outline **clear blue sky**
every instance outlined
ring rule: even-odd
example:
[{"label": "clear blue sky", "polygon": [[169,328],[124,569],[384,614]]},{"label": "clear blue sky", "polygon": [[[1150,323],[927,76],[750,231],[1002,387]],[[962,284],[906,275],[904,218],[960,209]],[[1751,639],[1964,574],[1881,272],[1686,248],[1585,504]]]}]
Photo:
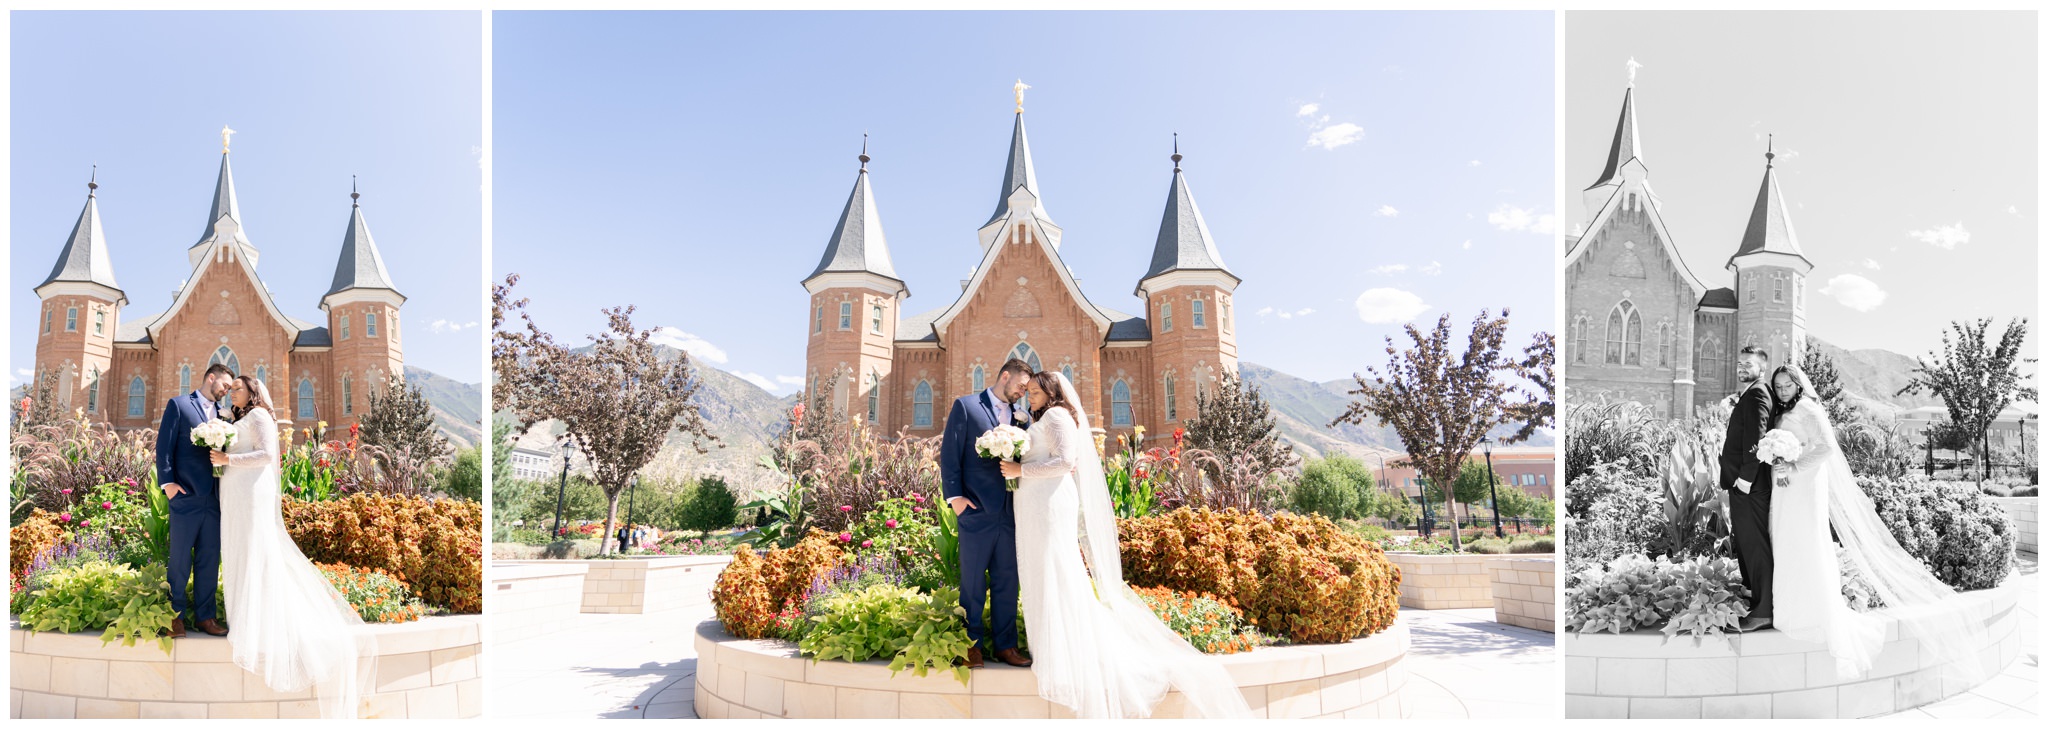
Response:
[{"label": "clear blue sky", "polygon": [[258,272],[288,315],[325,323],[317,304],[330,282],[349,215],[350,175],[360,175],[363,212],[396,285],[408,298],[404,311],[406,362],[468,383],[481,381],[481,326],[481,306],[481,14],[474,12],[13,12],[12,23],[10,383],[21,383],[34,355],[35,286],[46,277],[83,204],[90,167],[98,163],[100,211],[117,279],[129,297],[123,321],[162,312],[190,270],[185,251],[203,231],[219,162],[219,129],[233,126],[233,166],[246,233],[261,254]]},{"label": "clear blue sky", "polygon": [[[1992,316],[1997,333],[2015,316],[2035,317],[2039,301],[2036,14],[2028,12],[1574,12],[1567,13],[1565,182],[1571,198],[1597,178],[1612,136],[1632,57],[1642,65],[1635,78],[1638,122],[1650,183],[1663,200],[1662,214],[1691,269],[1713,286],[1731,285],[1725,264],[1739,242],[1764,170],[1765,134],[1776,134],[1779,182],[1801,245],[1815,267],[1809,278],[1807,313],[1810,334],[1850,349],[1879,348],[1915,356],[1938,350],[1949,321]],[[1591,214],[1575,204],[1566,219],[1581,227]]]},{"label": "clear blue sky", "polygon": [[814,268],[855,177],[862,131],[872,134],[872,183],[897,269],[911,289],[908,314],[948,305],[979,254],[974,232],[994,207],[1012,120],[1011,84],[1027,82],[1026,117],[1045,206],[1065,232],[1062,254],[1094,302],[1121,311],[1142,310],[1131,293],[1149,258],[1170,179],[1170,134],[1179,131],[1186,175],[1227,264],[1244,279],[1239,295],[1241,357],[1311,379],[1336,379],[1385,360],[1382,339],[1410,315],[1425,325],[1446,311],[1462,324],[1483,308],[1514,308],[1513,346],[1554,327],[1552,14],[1545,12],[1399,13],[529,13],[494,15],[494,268],[519,274],[541,326],[572,342],[602,327],[601,306],[638,304],[636,321],[696,350],[705,361],[790,393],[804,361],[805,293],[798,282]]}]

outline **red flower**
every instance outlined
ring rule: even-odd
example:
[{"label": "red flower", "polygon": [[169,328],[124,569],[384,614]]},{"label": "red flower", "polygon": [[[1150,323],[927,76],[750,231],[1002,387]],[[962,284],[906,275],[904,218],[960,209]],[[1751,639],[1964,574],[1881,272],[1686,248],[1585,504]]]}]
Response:
[{"label": "red flower", "polygon": [[842,505],[839,509],[843,512],[850,512],[853,507],[849,505]]},{"label": "red flower", "polygon": [[1147,471],[1142,466],[1135,471],[1135,478],[1142,481],[1148,477]]},{"label": "red flower", "polygon": [[791,415],[791,421],[794,425],[802,420],[805,409],[805,404],[799,403],[792,408]]}]

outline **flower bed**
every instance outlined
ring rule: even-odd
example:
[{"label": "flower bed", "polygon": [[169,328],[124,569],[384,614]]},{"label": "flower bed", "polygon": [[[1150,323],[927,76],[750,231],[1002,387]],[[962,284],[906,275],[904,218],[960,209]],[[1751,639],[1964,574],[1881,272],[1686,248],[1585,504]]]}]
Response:
[{"label": "flower bed", "polygon": [[[259,677],[232,664],[228,640],[194,632],[176,641],[168,654],[151,645],[102,645],[97,635],[26,631],[17,624],[10,631],[11,719],[117,718],[317,718],[319,712],[310,689],[289,695],[270,691]],[[364,689],[359,712],[364,718],[421,719],[475,718],[483,714],[480,672],[479,616],[444,616],[397,624],[365,625],[358,629],[375,637],[373,679]]]},{"label": "flower bed", "polygon": [[[983,718],[1042,719],[1072,717],[1068,710],[1039,698],[1032,671],[993,663],[973,671],[965,684],[941,673],[921,677],[892,673],[886,661],[813,661],[784,640],[745,640],[726,633],[716,620],[700,624],[696,639],[695,708],[705,719],[830,718],[942,719]],[[1304,718],[1393,719],[1402,716],[1401,693],[1407,674],[1401,663],[1410,645],[1405,625],[1396,624],[1371,636],[1343,643],[1260,648],[1246,653],[1207,657],[1227,668],[1257,718]],[[1187,706],[1179,693],[1171,693],[1153,710],[1152,718],[1182,718]]]}]

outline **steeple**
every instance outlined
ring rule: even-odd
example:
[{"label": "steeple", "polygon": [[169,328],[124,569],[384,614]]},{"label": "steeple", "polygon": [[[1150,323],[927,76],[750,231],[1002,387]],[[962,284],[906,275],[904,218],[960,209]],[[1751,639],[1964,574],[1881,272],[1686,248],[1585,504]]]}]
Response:
[{"label": "steeple", "polygon": [[395,288],[360,210],[360,195],[352,181],[350,220],[343,239],[340,253],[329,290],[322,298],[324,308],[332,297],[353,290],[385,290],[398,296],[400,303],[405,299]]},{"label": "steeple", "polygon": [[1180,164],[1183,157],[1178,151],[1176,133],[1172,158],[1174,164],[1171,182],[1150,265],[1139,285],[1141,292],[1150,279],[1177,271],[1209,271],[1220,272],[1231,279],[1233,285],[1240,280],[1223,263],[1208,229],[1187,185]]},{"label": "steeple", "polygon": [[1623,167],[1640,157],[1640,142],[1633,102],[1633,85],[1626,92],[1607,160],[1599,179],[1587,188],[1588,190],[1610,184],[1620,184]]},{"label": "steeple", "polygon": [[1030,213],[1042,219],[1049,219],[1041,200],[1030,151],[1020,103],[1014,117],[1012,137],[997,204],[990,218],[984,223],[984,227],[1004,217],[1011,209],[1014,197],[1020,189],[1029,192]]},{"label": "steeple", "polygon": [[97,285],[106,289],[110,300],[120,304],[126,304],[125,296],[115,279],[96,202],[96,168],[88,186],[88,198],[50,274],[35,290],[40,296],[46,287],[60,283]]},{"label": "steeple", "polygon": [[1759,254],[1781,254],[1796,258],[1810,270],[1812,264],[1804,257],[1786,210],[1781,191],[1775,179],[1774,166],[1775,152],[1774,138],[1767,142],[1766,169],[1738,250],[1731,258],[1728,265],[1734,267],[1738,258]]},{"label": "steeple", "polygon": [[188,251],[188,256],[195,267],[210,249],[210,245],[226,234],[238,246],[239,252],[248,258],[251,265],[255,265],[258,253],[243,232],[238,203],[232,175],[227,139],[234,131],[224,127],[222,135],[223,148],[221,161],[211,205],[206,224],[199,239]]},{"label": "steeple", "polygon": [[880,218],[870,185],[867,165],[872,159],[867,153],[866,135],[864,135],[862,152],[858,158],[861,164],[852,190],[816,269],[803,280],[806,285],[828,273],[866,274],[881,277],[900,289],[903,285],[893,268]]}]

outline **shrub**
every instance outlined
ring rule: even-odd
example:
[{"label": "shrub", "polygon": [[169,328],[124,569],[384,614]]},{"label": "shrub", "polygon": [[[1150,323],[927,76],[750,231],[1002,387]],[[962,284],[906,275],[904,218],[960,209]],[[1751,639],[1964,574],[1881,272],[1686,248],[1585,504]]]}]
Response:
[{"label": "shrub", "polygon": [[1179,509],[1165,514],[1120,522],[1123,566],[1129,584],[1213,595],[1226,604],[1239,609],[1261,630],[1300,643],[1342,643],[1387,628],[1396,617],[1400,574],[1377,545],[1345,533],[1327,519],[1282,513],[1269,517],[1232,510],[1220,511]]},{"label": "shrub", "polygon": [[1508,541],[1493,537],[1482,537],[1465,544],[1466,552],[1476,554],[1488,554],[1493,555],[1506,554],[1510,552],[1510,545]]},{"label": "shrub", "polygon": [[775,616],[799,601],[817,578],[841,563],[842,552],[824,533],[815,531],[791,548],[770,550],[762,555],[743,547],[735,552],[733,561],[720,574],[712,592],[714,612],[729,633],[742,638],[756,639],[775,635]]},{"label": "shrub", "polygon": [[10,446],[18,469],[14,477],[28,482],[25,490],[36,504],[54,511],[68,511],[87,497],[96,486],[111,482],[141,483],[155,474],[154,447],[156,432],[150,428],[118,432],[107,423],[91,421],[80,413],[45,424],[22,425],[14,433]]},{"label": "shrub", "polygon": [[1996,587],[2017,566],[2014,551],[2016,536],[2009,515],[1967,483],[1931,481],[1916,476],[1896,479],[1858,478],[1858,483],[1871,498],[1879,514],[1904,549],[1925,564],[1937,578],[1959,591]]},{"label": "shrub", "polygon": [[348,602],[362,620],[368,623],[400,623],[418,620],[425,612],[425,607],[419,600],[412,598],[408,587],[396,578],[380,569],[351,567],[346,565],[320,564],[316,566],[327,580]]},{"label": "shrub", "polygon": [[1577,502],[1584,496],[1582,516],[1569,512],[1565,521],[1567,573],[1576,574],[1594,566],[1604,565],[1623,555],[1649,555],[1662,536],[1665,523],[1659,484],[1654,476],[1630,474],[1618,464],[1603,464],[1593,468],[1585,477],[1566,486],[1570,501]]},{"label": "shrub", "polygon": [[678,500],[676,519],[681,528],[706,533],[731,526],[738,518],[737,500],[721,477],[707,476],[685,491]]},{"label": "shrub", "polygon": [[1550,536],[1538,536],[1528,539],[1516,540],[1508,545],[1508,552],[1514,554],[1553,554],[1555,550],[1555,538]]},{"label": "shrub", "polygon": [[481,611],[483,519],[480,502],[455,499],[435,499],[357,493],[333,501],[313,502],[283,499],[284,526],[311,561],[382,570],[410,586],[420,600],[454,613],[473,614]]},{"label": "shrub", "polygon": [[62,526],[58,516],[37,508],[18,525],[10,528],[10,575],[18,577],[27,572],[38,555],[71,540],[71,535]]},{"label": "shrub", "polygon": [[1341,453],[1333,453],[1327,457],[1307,461],[1286,495],[1289,509],[1299,514],[1319,514],[1333,520],[1361,517],[1373,496],[1374,481],[1372,473],[1362,461]]},{"label": "shrub", "polygon": [[1663,631],[1666,636],[1675,636],[1681,633],[1699,637],[1737,629],[1748,610],[1738,564],[1735,560],[1719,556],[1704,555],[1678,562],[1659,561],[1661,590],[1657,610],[1667,618]]},{"label": "shrub", "polygon": [[[1638,403],[1624,402],[1607,405],[1584,405],[1567,407],[1564,417],[1564,477],[1566,483],[1574,483],[1602,464],[1618,464],[1625,472],[1646,475],[1654,473],[1658,461],[1668,449],[1680,430],[1675,421],[1657,417],[1654,411]],[[1575,502],[1579,497],[1568,489],[1568,496]]]},{"label": "shrub", "polygon": [[959,592],[947,586],[928,594],[906,587],[878,583],[862,590],[835,595],[825,601],[823,612],[799,644],[799,650],[817,660],[837,659],[856,662],[889,656],[892,675],[907,668],[922,678],[933,668],[949,669],[964,686],[969,680],[967,667],[953,665],[955,659],[965,658],[971,645],[960,617]]},{"label": "shrub", "polygon": [[153,639],[166,654],[171,653],[171,639],[158,633],[169,629],[174,617],[169,600],[169,588],[162,565],[147,565],[140,570],[100,559],[53,571],[47,578],[47,587],[38,589],[19,617],[22,625],[30,630],[74,633],[103,628],[102,644],[120,640],[124,646],[133,646],[140,639]]},{"label": "shrub", "polygon": [[1265,639],[1240,611],[1225,604],[1212,595],[1188,593],[1160,588],[1132,588],[1133,592],[1171,629],[1200,651],[1212,654],[1229,654],[1249,651],[1265,643]]}]

